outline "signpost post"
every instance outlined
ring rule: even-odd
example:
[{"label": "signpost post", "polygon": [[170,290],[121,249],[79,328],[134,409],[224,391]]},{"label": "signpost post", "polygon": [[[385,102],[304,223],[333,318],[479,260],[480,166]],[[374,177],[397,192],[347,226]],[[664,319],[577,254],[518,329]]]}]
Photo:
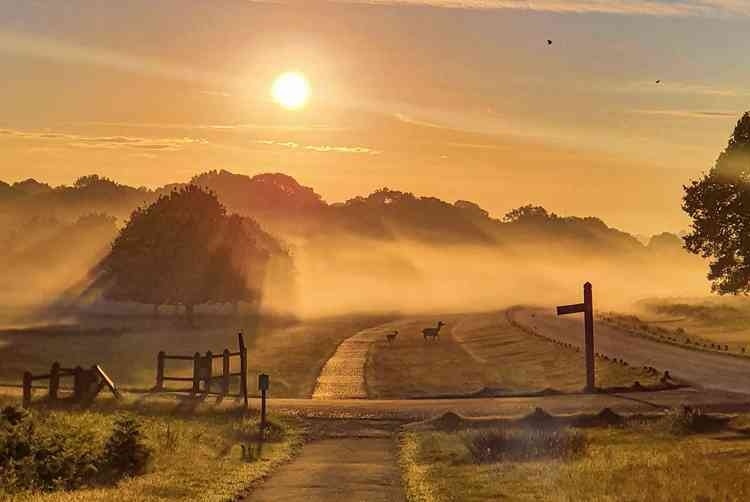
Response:
[{"label": "signpost post", "polygon": [[594,373],[595,369],[593,327],[593,311],[592,288],[591,283],[587,282],[583,287],[584,302],[579,304],[567,305],[557,307],[557,316],[584,312],[585,355],[586,367],[586,383],[585,392],[593,392],[595,389],[595,378]]},{"label": "signpost post", "polygon": [[266,399],[267,391],[270,385],[270,377],[266,374],[260,374],[258,378],[258,385],[261,392],[261,433],[264,434],[266,427]]}]

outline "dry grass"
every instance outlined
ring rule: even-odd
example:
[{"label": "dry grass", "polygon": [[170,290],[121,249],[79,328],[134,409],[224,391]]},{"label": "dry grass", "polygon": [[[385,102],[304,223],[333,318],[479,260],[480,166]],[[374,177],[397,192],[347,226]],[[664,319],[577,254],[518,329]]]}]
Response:
[{"label": "dry grass", "polygon": [[[195,401],[189,406],[167,401],[145,403],[136,401],[120,403],[105,399],[87,411],[68,409],[35,407],[35,413],[62,415],[67,423],[96,431],[110,430],[116,412],[126,410],[134,413],[142,425],[147,444],[154,450],[154,462],[147,474],[124,480],[115,486],[86,488],[69,492],[39,493],[24,493],[13,496],[3,496],[0,489],[0,500],[52,502],[63,501],[109,501],[113,500],[147,502],[167,500],[223,501],[230,500],[281,463],[289,459],[302,443],[296,421],[272,419],[283,432],[272,442],[268,442],[263,446],[261,458],[251,463],[241,457],[241,445],[252,442],[257,430],[257,417],[241,415],[236,408],[217,409]],[[0,398],[0,406],[8,404],[8,398]]]},{"label": "dry grass", "polygon": [[[103,319],[62,330],[28,330],[0,333],[0,383],[19,384],[24,370],[36,373],[48,373],[52,362],[57,361],[66,366],[101,364],[119,386],[147,389],[155,384],[156,358],[158,351],[165,350],[168,354],[191,355],[197,351],[204,353],[208,350],[218,354],[225,348],[237,350],[237,331],[245,332],[249,353],[250,391],[255,392],[256,375],[264,371],[272,377],[271,395],[275,397],[310,397],[319,371],[341,341],[362,329],[379,323],[380,319],[359,317],[327,319],[297,323],[264,322],[259,324],[252,318],[240,318],[218,326],[205,321],[201,327],[192,330],[175,326],[174,320],[167,318],[156,321],[140,318],[121,318]],[[167,371],[170,376],[191,376],[193,363],[168,361]],[[239,362],[235,357],[233,371],[238,371]],[[216,371],[220,371],[221,361],[216,359]]]},{"label": "dry grass", "polygon": [[[750,499],[750,467],[750,445],[745,434],[728,432],[675,436],[667,430],[670,424],[621,428],[586,429],[587,453],[581,458],[543,459],[499,462],[479,465],[466,461],[471,457],[459,433],[426,432],[402,434],[401,462],[408,498],[411,502],[476,501],[490,500],[567,502],[580,501],[742,501]],[[734,420],[734,425],[748,422],[747,417]]]},{"label": "dry grass", "polygon": [[[564,391],[576,391],[581,389],[585,381],[584,353],[559,346],[543,339],[525,333],[509,324],[503,312],[489,314],[443,317],[447,323],[438,342],[424,342],[420,329],[434,324],[434,319],[401,325],[398,340],[391,346],[384,339],[371,348],[367,369],[367,383],[371,398],[396,398],[417,397],[444,394],[466,394],[488,388],[512,391],[536,391],[549,388]],[[638,368],[627,367],[599,359],[596,365],[597,384],[601,387],[630,385],[637,381],[643,384],[656,383],[657,378]]]}]

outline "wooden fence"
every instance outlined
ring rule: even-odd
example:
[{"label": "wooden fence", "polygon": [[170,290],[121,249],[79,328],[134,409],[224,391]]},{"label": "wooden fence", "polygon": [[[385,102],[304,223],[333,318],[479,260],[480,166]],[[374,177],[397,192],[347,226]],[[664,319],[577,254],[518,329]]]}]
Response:
[{"label": "wooden fence", "polygon": [[48,399],[53,402],[60,399],[61,378],[73,377],[73,390],[72,401],[81,402],[95,398],[104,386],[107,386],[119,400],[120,394],[112,380],[99,365],[94,365],[89,370],[78,366],[74,368],[62,368],[59,362],[54,362],[49,373],[41,375],[34,375],[30,372],[25,372],[23,376],[23,407],[28,408],[32,402],[33,382],[44,380],[48,380]]},{"label": "wooden fence", "polygon": [[[247,405],[247,351],[242,333],[238,333],[239,351],[231,352],[227,349],[217,355],[208,350],[203,356],[198,352],[191,356],[185,355],[167,355],[164,351],[160,351],[157,356],[157,370],[155,391],[186,392],[194,394],[216,395],[234,397],[243,397]],[[193,361],[193,373],[191,377],[169,376],[165,375],[165,368],[167,360],[180,361]],[[165,388],[165,382],[190,382],[193,387],[184,389],[171,389]],[[240,390],[239,394],[230,394],[231,379],[239,377]],[[240,371],[231,373],[231,362],[233,357],[239,357],[240,363]],[[220,374],[213,374],[213,363],[215,359],[222,359],[222,370]],[[214,390],[218,385],[219,391]]]}]

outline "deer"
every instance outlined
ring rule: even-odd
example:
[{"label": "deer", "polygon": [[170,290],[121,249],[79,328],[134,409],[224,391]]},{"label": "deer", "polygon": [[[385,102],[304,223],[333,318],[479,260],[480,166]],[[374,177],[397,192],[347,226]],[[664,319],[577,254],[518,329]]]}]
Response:
[{"label": "deer", "polygon": [[392,344],[395,340],[399,333],[396,329],[393,333],[385,335],[389,344]]},{"label": "deer", "polygon": [[423,336],[426,341],[428,338],[432,338],[434,340],[439,340],[439,332],[441,328],[446,324],[439,320],[436,327],[432,328],[426,328],[422,330]]}]

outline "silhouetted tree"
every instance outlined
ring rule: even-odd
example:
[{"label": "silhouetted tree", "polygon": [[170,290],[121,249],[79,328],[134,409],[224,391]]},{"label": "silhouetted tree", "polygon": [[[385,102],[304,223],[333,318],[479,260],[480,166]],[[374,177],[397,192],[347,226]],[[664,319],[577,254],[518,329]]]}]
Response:
[{"label": "silhouetted tree", "polygon": [[191,184],[160,198],[148,207],[136,209],[128,222],[113,243],[111,252],[102,265],[107,283],[105,296],[114,300],[122,300],[154,305],[184,305],[188,321],[192,323],[194,307],[206,303],[234,303],[245,300],[250,301],[259,295],[259,283],[252,275],[262,276],[268,253],[257,245],[255,238],[246,229],[243,219],[236,215],[229,216],[214,194]]},{"label": "silhouetted tree", "polygon": [[553,214],[551,216],[544,207],[538,206],[534,206],[529,204],[515,209],[505,214],[503,221],[507,223],[521,222],[522,223],[537,221],[544,221],[557,216]]},{"label": "silhouetted tree", "polygon": [[712,281],[712,289],[721,294],[750,293],[750,113],[745,113],[738,122],[725,150],[721,153],[712,169],[700,179],[684,187],[683,208],[693,220],[690,233],[684,237],[685,247],[690,251],[710,259],[708,278]]}]

